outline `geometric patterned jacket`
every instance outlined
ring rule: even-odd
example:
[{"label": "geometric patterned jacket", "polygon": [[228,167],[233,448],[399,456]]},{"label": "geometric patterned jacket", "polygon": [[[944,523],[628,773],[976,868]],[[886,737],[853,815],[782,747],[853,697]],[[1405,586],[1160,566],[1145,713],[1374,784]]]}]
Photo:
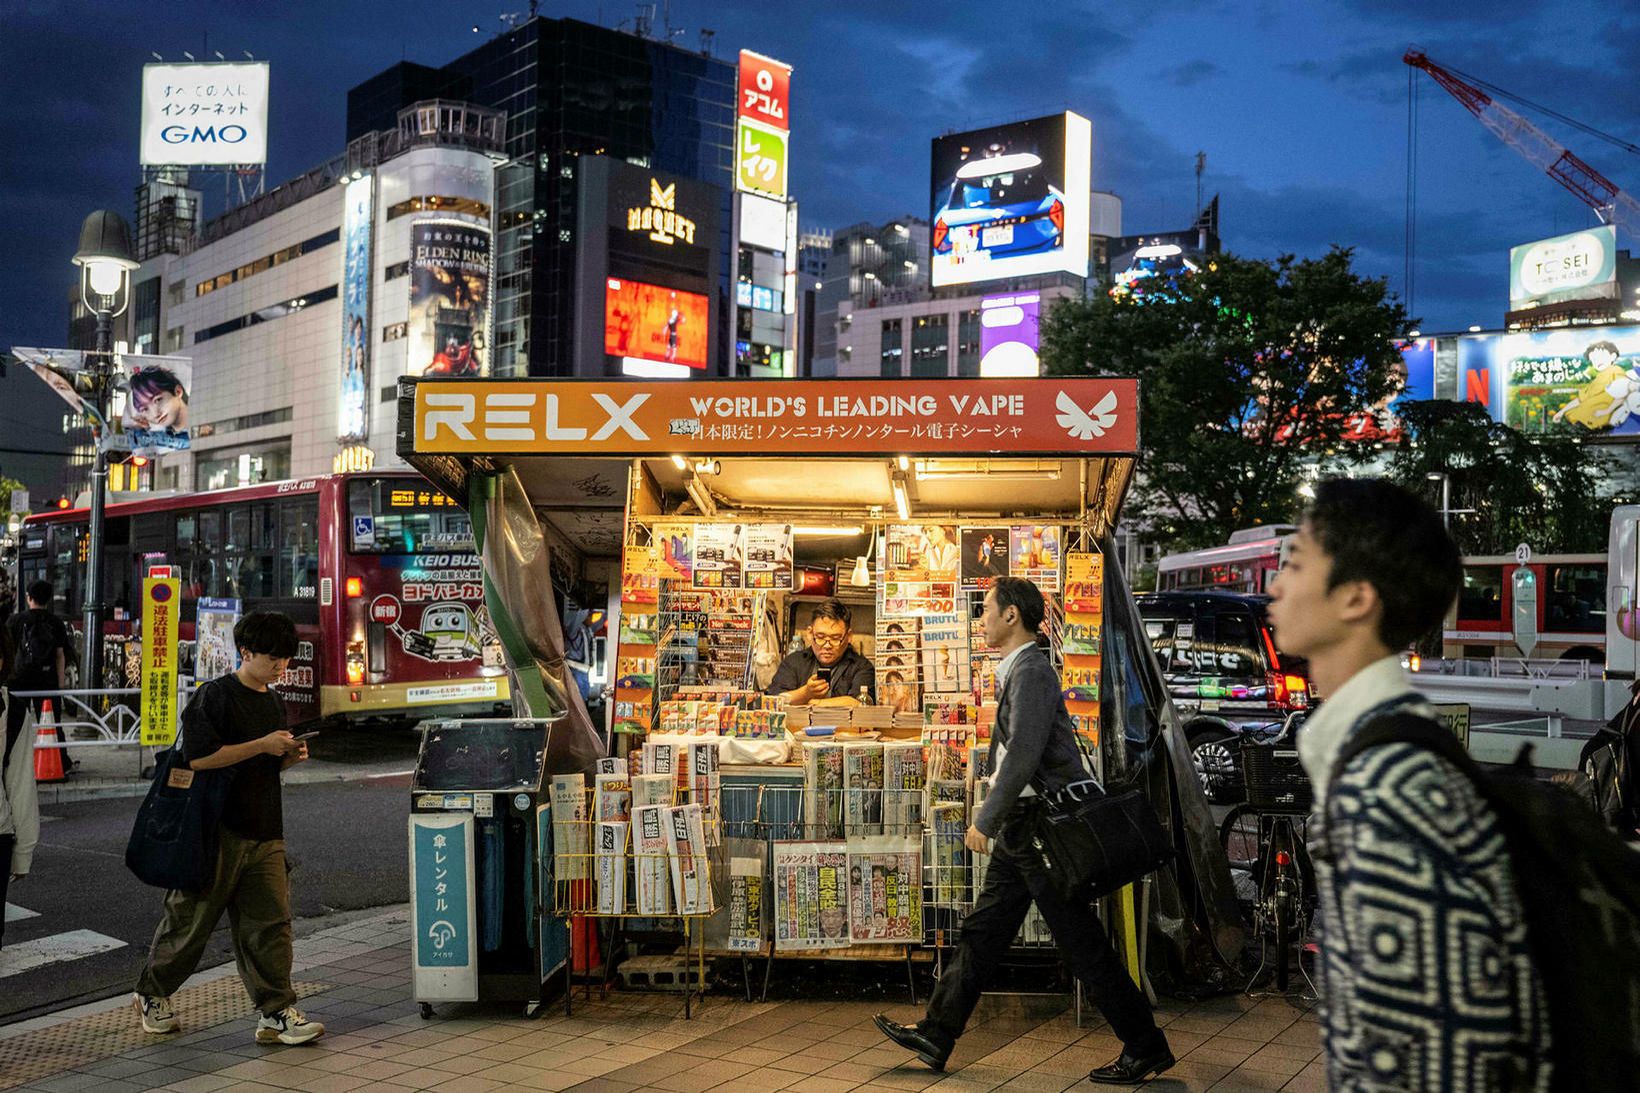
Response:
[{"label": "geometric patterned jacket", "polygon": [[[1323,1042],[1331,1091],[1472,1091],[1547,1090],[1550,1078],[1548,1017],[1541,985],[1528,952],[1525,921],[1514,883],[1514,870],[1495,816],[1464,775],[1426,749],[1399,742],[1371,748],[1354,757],[1338,777],[1310,832],[1320,899],[1319,939]],[[1403,703],[1390,702],[1358,718],[1350,734]]]}]

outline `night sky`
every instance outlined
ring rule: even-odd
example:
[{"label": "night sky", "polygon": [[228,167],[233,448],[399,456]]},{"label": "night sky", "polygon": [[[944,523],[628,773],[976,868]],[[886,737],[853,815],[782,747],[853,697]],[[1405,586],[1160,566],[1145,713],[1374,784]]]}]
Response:
[{"label": "night sky", "polygon": [[[718,57],[748,47],[793,63],[793,185],[805,224],[832,228],[926,211],[929,138],[945,131],[1071,108],[1093,119],[1093,185],[1124,198],[1124,232],[1187,228],[1195,208],[1194,153],[1207,152],[1205,194],[1221,193],[1225,248],[1247,255],[1318,254],[1333,242],[1356,247],[1361,267],[1403,289],[1408,76],[1400,54],[1415,42],[1436,59],[1624,138],[1640,142],[1640,88],[1631,64],[1640,51],[1640,14],[1623,4],[1500,0],[1486,5],[1404,0],[1310,3],[1023,5],[951,0],[929,5],[836,0],[825,5],[679,0],[670,6],[679,44],[696,49],[703,17],[715,31]],[[77,227],[87,212],[107,205],[130,217],[137,170],[138,75],[151,50],[170,60],[250,53],[272,62],[270,187],[342,150],[346,89],[402,58],[441,65],[496,31],[503,6],[523,9],[524,1],[426,3],[294,0],[262,4],[7,1],[0,7],[8,106],[0,115],[0,186],[9,240],[0,270],[0,346],[63,343]],[[1417,257],[1413,311],[1426,331],[1502,323],[1510,245],[1595,223],[1583,205],[1499,143],[1428,78],[1420,74]],[[1538,121],[1620,184],[1640,191],[1640,161],[1557,122]],[[631,15],[635,4],[543,3],[542,14],[612,24]],[[207,198],[209,215],[221,210],[220,184]]]}]

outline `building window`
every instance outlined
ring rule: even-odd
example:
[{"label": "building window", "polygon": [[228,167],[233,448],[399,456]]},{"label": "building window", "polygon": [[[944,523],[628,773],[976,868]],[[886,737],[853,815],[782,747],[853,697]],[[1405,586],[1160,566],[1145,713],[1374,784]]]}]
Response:
[{"label": "building window", "polygon": [[167,305],[180,305],[185,301],[186,285],[186,279],[170,283],[167,287]]},{"label": "building window", "polygon": [[183,349],[185,328],[180,326],[167,329],[165,336],[164,347],[164,353],[175,353]]},{"label": "building window", "polygon": [[910,375],[914,377],[943,377],[949,375],[949,354],[948,319],[945,314],[916,317],[913,325]]},{"label": "building window", "polygon": [[972,378],[980,376],[981,342],[981,333],[980,310],[974,309],[959,313],[959,326],[957,348],[957,377]]},{"label": "building window", "polygon": [[881,328],[880,375],[885,378],[899,378],[902,373],[903,341],[902,319],[884,321]]},{"label": "building window", "polygon": [[338,295],[338,286],[331,286],[231,319],[196,332],[194,338],[194,344],[214,339],[250,326],[280,318],[293,314],[310,306],[336,299]]},{"label": "building window", "polygon": [[384,272],[384,281],[391,281],[407,275],[409,270],[409,262],[405,261],[392,264],[385,267]]},{"label": "building window", "polygon": [[420,212],[457,213],[473,216],[488,221],[491,214],[491,206],[471,198],[439,195],[425,195],[410,198],[388,207],[384,218],[389,221],[407,215]]},{"label": "building window", "polygon": [[201,281],[195,287],[196,298],[226,287],[339,241],[340,236],[338,227],[299,243],[285,248],[229,271]]},{"label": "building window", "polygon": [[281,480],[290,476],[290,446],[287,440],[279,444],[260,446],[242,451],[222,453],[201,453],[196,461],[196,490],[212,490]]},{"label": "building window", "polygon": [[381,340],[385,343],[401,339],[407,336],[407,323],[403,321],[390,324],[383,327]]}]

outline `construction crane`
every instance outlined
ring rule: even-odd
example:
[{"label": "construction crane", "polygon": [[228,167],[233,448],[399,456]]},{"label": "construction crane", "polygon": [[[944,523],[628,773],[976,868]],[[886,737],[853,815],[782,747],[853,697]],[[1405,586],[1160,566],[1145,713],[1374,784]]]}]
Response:
[{"label": "construction crane", "polygon": [[1408,50],[1403,57],[1404,63],[1427,73],[1497,137],[1588,205],[1604,224],[1612,224],[1640,237],[1640,202],[1526,118],[1501,103],[1480,88],[1432,60],[1421,50]]}]

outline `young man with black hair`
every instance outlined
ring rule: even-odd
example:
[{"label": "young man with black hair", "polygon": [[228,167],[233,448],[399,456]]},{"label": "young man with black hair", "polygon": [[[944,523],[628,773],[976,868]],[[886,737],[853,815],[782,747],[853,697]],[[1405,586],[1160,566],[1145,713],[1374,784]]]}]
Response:
[{"label": "young man with black hair", "polygon": [[853,649],[849,642],[851,631],[851,612],[845,604],[834,598],[822,602],[815,608],[809,629],[811,647],[789,654],[779,665],[766,693],[782,696],[788,704],[804,705],[829,696],[859,698],[862,690],[872,702],[876,699],[875,668],[871,661]]},{"label": "young man with black hair", "polygon": [[239,668],[200,687],[184,712],[179,746],[191,770],[235,768],[218,834],[218,862],[210,888],[196,893],[171,890],[165,896],[164,915],[137,983],[134,1001],[145,1031],[162,1035],[180,1028],[169,998],[194,971],[209,938],[224,910],[229,914],[234,952],[243,984],[261,1015],[254,1035],[258,1043],[304,1044],[323,1034],[323,1025],[307,1020],[294,1004],[296,997],[291,985],[292,951],[291,915],[282,822],[280,771],[307,758],[307,745],[285,730],[282,701],[271,689],[298,648],[294,625],[286,615],[259,611],[246,614],[233,629],[241,660]]},{"label": "young man with black hair", "polygon": [[903,1026],[878,1013],[874,1022],[889,1039],[911,1050],[932,1069],[941,1070],[981,996],[1035,901],[1068,968],[1081,982],[1124,1046],[1118,1059],[1088,1075],[1095,1083],[1135,1085],[1170,1068],[1175,1060],[1145,998],[1118,959],[1088,902],[1069,902],[1057,894],[1025,846],[1046,797],[1096,783],[1075,736],[1056,672],[1036,638],[1046,613],[1041,590],[1024,578],[999,576],[985,600],[982,621],[986,643],[1004,655],[996,669],[998,706],[991,742],[993,765],[990,791],[963,840],[970,852],[992,854],[982,889],[961,924],[956,952],[936,985],[923,1021]]},{"label": "young man with black hair", "polygon": [[1549,1085],[1548,1030],[1543,990],[1528,950],[1526,925],[1512,864],[1495,814],[1463,772],[1428,749],[1402,741],[1369,746],[1340,764],[1355,737],[1383,717],[1402,715],[1433,720],[1434,710],[1410,686],[1400,665],[1401,650],[1440,624],[1462,580],[1459,553],[1432,508],[1407,491],[1379,479],[1322,482],[1271,591],[1270,618],[1280,650],[1306,658],[1324,702],[1298,732],[1297,751],[1316,793],[1309,843],[1317,848],[1323,1041],[1330,1087],[1336,1090],[1540,1090]]},{"label": "young man with black hair", "polygon": [[[28,609],[7,619],[7,634],[12,648],[12,663],[5,677],[8,692],[55,691],[66,687],[66,670],[71,648],[71,638],[66,624],[53,613],[54,588],[48,581],[40,580],[30,584],[26,590]],[[41,715],[45,699],[15,699],[8,695],[4,756],[9,756],[22,729],[28,709],[32,707],[38,719]],[[56,736],[59,743],[66,741],[62,729],[57,727]],[[64,753],[66,767],[76,765]]]}]

